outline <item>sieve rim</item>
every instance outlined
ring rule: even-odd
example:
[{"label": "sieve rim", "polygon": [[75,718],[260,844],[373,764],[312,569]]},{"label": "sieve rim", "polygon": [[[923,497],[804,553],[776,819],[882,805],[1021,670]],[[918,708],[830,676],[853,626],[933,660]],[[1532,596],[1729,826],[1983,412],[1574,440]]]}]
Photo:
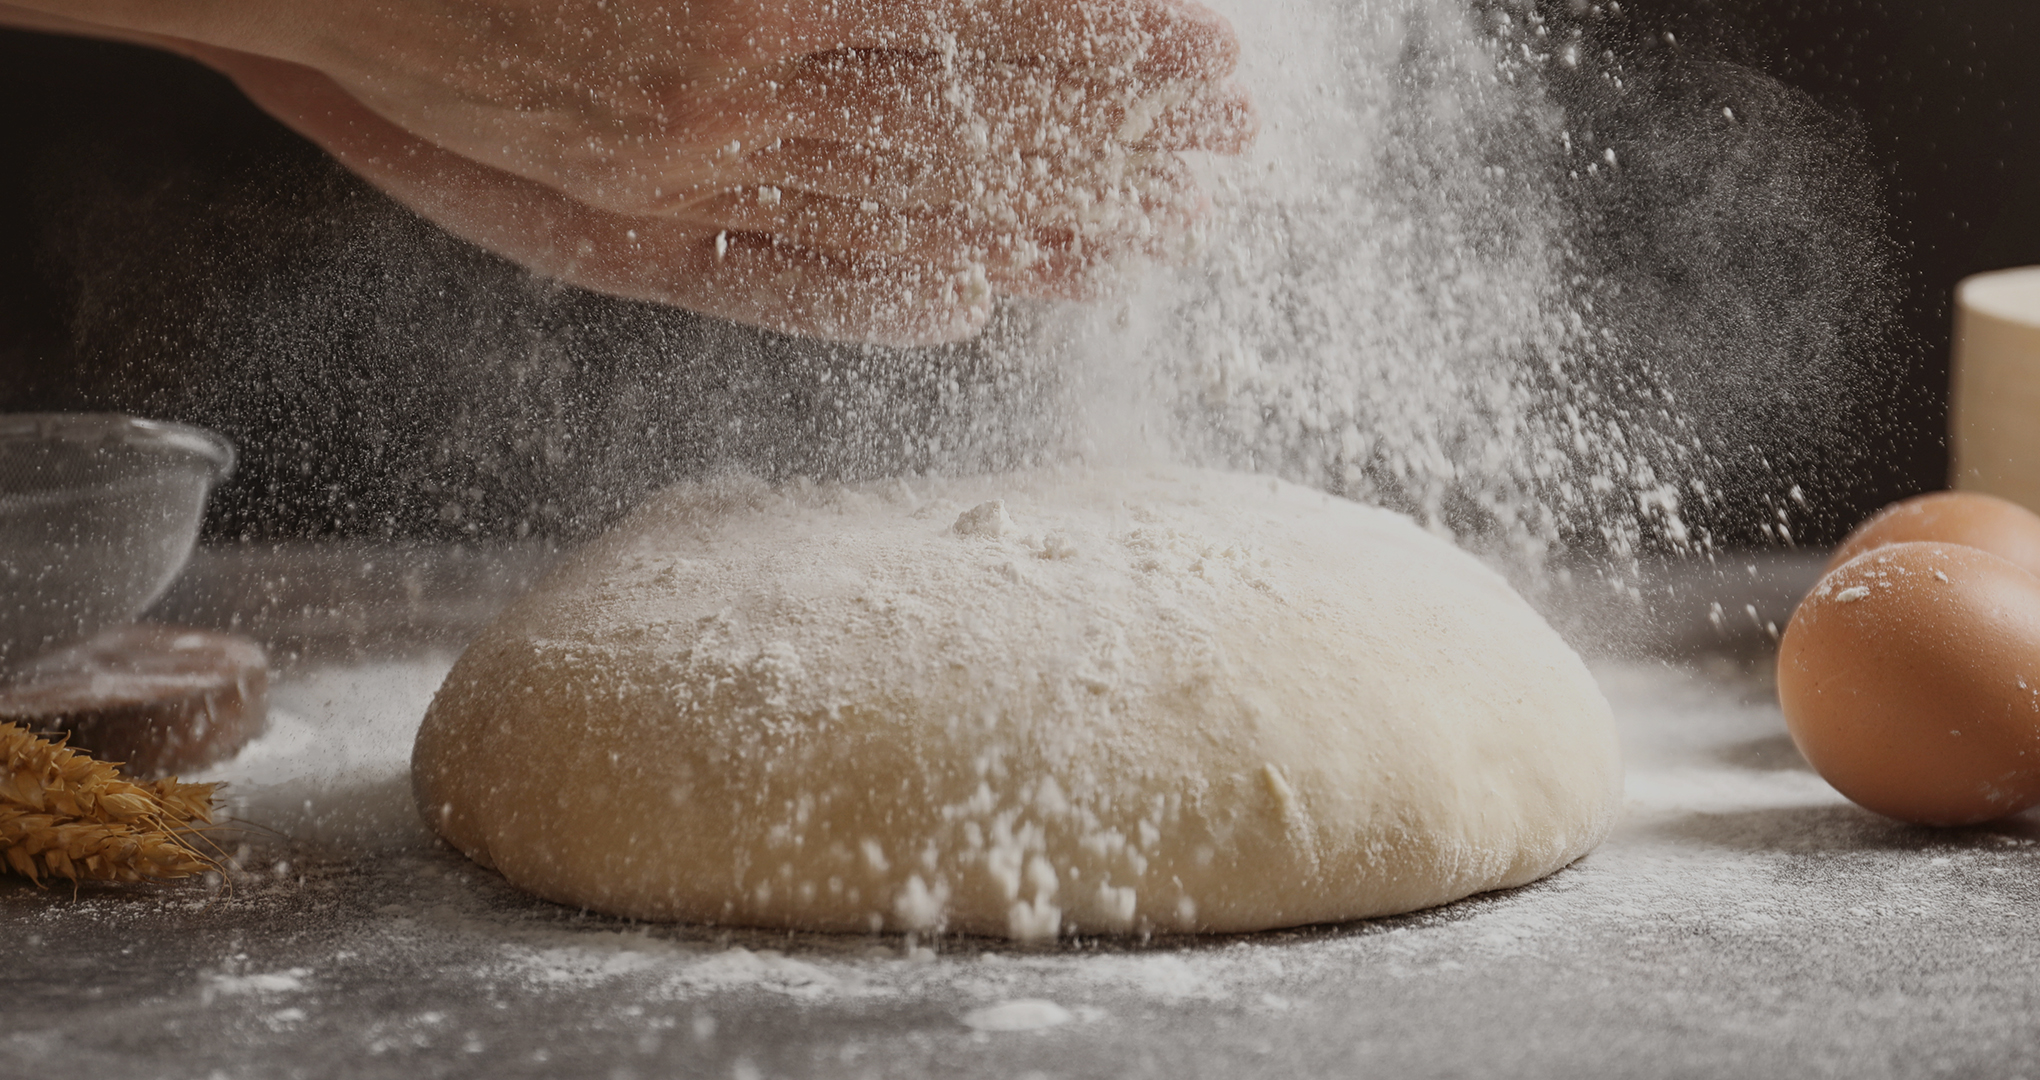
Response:
[{"label": "sieve rim", "polygon": [[118,444],[146,450],[180,452],[200,459],[210,467],[212,484],[218,484],[232,475],[238,459],[233,446],[223,436],[202,427],[171,421],[152,420],[120,413],[104,412],[0,413],[0,445],[25,442],[66,442],[84,444]]}]

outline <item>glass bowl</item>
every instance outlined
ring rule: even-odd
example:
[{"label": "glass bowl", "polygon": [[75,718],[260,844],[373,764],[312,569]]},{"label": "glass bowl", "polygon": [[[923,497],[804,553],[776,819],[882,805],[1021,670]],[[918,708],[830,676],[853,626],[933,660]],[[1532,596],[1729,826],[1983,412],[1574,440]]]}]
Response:
[{"label": "glass bowl", "polygon": [[169,587],[192,554],[209,491],[232,472],[235,452],[222,437],[198,427],[97,412],[0,414],[0,674],[53,647],[135,619]]}]

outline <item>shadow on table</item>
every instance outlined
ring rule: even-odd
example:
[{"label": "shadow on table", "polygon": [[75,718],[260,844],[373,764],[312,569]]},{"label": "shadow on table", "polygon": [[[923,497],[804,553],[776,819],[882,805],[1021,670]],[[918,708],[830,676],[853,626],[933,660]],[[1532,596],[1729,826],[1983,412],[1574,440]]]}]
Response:
[{"label": "shadow on table", "polygon": [[528,928],[545,925],[557,929],[642,935],[646,940],[767,950],[810,959],[887,949],[929,948],[939,954],[996,954],[1008,956],[1075,956],[1087,954],[1183,954],[1221,951],[1249,943],[1259,947],[1301,946],[1328,941],[1357,939],[1415,929],[1433,929],[1471,919],[1560,882],[1573,871],[1569,867],[1548,878],[1519,887],[1476,894],[1441,906],[1406,914],[1345,922],[1316,924],[1245,933],[1209,934],[1158,932],[1145,935],[1090,935],[1035,942],[957,933],[912,934],[889,931],[868,934],[778,930],[677,923],[647,923],[570,908],[522,893],[492,873],[479,872],[471,884],[483,906],[505,922]]},{"label": "shadow on table", "polygon": [[1716,813],[1696,812],[1641,828],[1642,836],[1683,843],[1748,852],[1827,853],[1997,849],[2013,843],[2040,842],[2040,819],[2029,813],[1975,827],[1941,828],[1898,822],[1853,805],[1763,808]]}]

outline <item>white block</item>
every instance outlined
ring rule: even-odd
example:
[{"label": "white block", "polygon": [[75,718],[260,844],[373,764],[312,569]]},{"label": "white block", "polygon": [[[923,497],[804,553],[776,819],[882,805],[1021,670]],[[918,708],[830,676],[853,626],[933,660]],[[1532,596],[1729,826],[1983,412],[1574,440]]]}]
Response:
[{"label": "white block", "polygon": [[1951,480],[1953,487],[1998,495],[2040,511],[2040,266],[1984,273],[1966,279],[1957,287],[1950,416]]}]

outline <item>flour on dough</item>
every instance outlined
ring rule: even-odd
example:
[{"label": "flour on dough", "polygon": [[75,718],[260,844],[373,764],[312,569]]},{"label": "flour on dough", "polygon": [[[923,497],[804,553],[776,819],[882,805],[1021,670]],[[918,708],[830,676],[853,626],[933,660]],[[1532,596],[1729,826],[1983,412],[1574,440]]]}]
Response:
[{"label": "flour on dough", "polygon": [[635,918],[814,929],[950,931],[1033,938],[1075,933],[1245,931],[1401,913],[1540,878],[1578,858],[1605,837],[1618,807],[1620,771],[1610,710],[1580,659],[1492,570],[1400,516],[1257,476],[1173,469],[1118,472],[1077,470],[849,487],[772,488],[739,481],[672,490],[563,565],[487,629],[456,663],[425,717],[413,758],[420,808],[451,843],[521,887],[560,902]]}]

